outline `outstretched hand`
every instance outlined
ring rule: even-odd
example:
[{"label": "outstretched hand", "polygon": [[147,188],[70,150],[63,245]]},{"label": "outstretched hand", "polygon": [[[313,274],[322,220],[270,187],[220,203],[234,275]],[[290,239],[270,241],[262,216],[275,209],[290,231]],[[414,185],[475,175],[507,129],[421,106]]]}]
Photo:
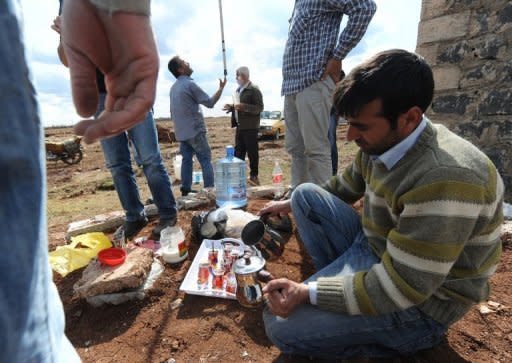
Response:
[{"label": "outstretched hand", "polygon": [[307,285],[289,280],[285,278],[272,280],[262,289],[266,297],[267,306],[273,314],[282,317],[286,317],[290,315],[299,304],[309,303],[309,289]]},{"label": "outstretched hand", "polygon": [[87,0],[64,1],[62,17],[62,43],[69,65],[73,98],[78,114],[83,117],[90,117],[95,113],[98,103],[98,94],[96,82],[96,67],[104,74],[107,91],[105,110],[96,120],[84,120],[75,125],[75,132],[79,135],[83,135],[83,142],[90,143],[100,138],[117,134],[132,127],[143,120],[154,103],[159,61],[149,17],[125,12],[115,12],[110,15],[97,9]]},{"label": "outstretched hand", "polygon": [[284,200],[282,201],[273,201],[266,203],[263,207],[258,213],[258,215],[262,215],[269,214],[270,216],[279,215],[283,215],[287,214],[291,212],[291,201],[289,200]]},{"label": "outstretched hand", "polygon": [[221,79],[219,79],[219,87],[220,89],[224,89],[225,86],[227,82],[227,80],[225,76],[223,80]]}]

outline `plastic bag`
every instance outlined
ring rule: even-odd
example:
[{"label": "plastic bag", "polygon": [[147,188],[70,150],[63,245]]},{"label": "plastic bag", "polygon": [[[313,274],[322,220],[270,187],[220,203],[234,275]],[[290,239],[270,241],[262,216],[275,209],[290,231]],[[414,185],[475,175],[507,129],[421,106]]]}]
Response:
[{"label": "plastic bag", "polygon": [[98,252],[104,249],[111,247],[112,245],[109,239],[104,233],[97,232],[76,236],[71,238],[71,243],[67,245],[57,247],[57,249],[49,254],[49,258],[52,269],[64,277],[68,274],[89,264],[90,260],[97,257]]}]

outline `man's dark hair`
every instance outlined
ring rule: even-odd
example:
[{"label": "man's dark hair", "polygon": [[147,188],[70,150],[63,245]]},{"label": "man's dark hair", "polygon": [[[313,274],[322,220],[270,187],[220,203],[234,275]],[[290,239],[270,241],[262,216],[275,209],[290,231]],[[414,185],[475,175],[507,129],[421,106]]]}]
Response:
[{"label": "man's dark hair", "polygon": [[178,78],[180,75],[179,71],[178,71],[181,66],[180,57],[177,55],[170,59],[170,60],[168,63],[168,70],[173,74],[175,78]]},{"label": "man's dark hair", "polygon": [[393,49],[379,53],[350,72],[338,85],[334,94],[334,105],[341,116],[345,117],[356,117],[365,105],[377,99],[382,101],[381,116],[389,120],[392,129],[396,128],[398,116],[415,106],[419,106],[424,113],[433,99],[434,82],[431,68],[421,56],[404,50]]}]

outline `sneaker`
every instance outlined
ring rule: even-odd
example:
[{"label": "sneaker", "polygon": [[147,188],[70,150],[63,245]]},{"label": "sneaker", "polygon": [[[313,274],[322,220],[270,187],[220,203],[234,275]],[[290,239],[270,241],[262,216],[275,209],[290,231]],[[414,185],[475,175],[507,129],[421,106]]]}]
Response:
[{"label": "sneaker", "polygon": [[176,215],[173,217],[164,219],[160,219],[158,225],[152,230],[152,234],[157,240],[158,238],[159,240],[161,231],[166,228],[169,227],[175,226],[177,222],[177,217]]},{"label": "sneaker", "polygon": [[199,191],[193,189],[189,190],[180,189],[181,191],[181,195],[184,197],[188,195],[190,193],[198,193]]},{"label": "sneaker", "polygon": [[136,235],[147,225],[148,221],[148,220],[145,216],[144,218],[136,221],[131,222],[125,221],[123,226],[125,238],[127,239],[131,239],[132,238]]},{"label": "sneaker", "polygon": [[253,186],[260,186],[260,182],[257,176],[251,176],[248,181],[249,184]]}]

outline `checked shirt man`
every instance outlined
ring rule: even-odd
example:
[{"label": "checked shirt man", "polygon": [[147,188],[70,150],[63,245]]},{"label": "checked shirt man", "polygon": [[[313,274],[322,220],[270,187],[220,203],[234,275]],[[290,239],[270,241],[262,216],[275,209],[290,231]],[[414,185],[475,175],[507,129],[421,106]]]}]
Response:
[{"label": "checked shirt man", "polygon": [[[286,148],[292,159],[292,189],[303,182],[324,183],[331,175],[331,161],[328,136],[329,118],[335,84],[339,79],[342,61],[363,36],[376,10],[376,6],[373,0],[352,1],[348,0],[313,1],[309,0],[297,0],[290,21],[289,34],[284,53],[282,70],[283,74],[282,93],[285,97],[286,139]],[[338,37],[343,14],[349,17],[347,25]]]}]

